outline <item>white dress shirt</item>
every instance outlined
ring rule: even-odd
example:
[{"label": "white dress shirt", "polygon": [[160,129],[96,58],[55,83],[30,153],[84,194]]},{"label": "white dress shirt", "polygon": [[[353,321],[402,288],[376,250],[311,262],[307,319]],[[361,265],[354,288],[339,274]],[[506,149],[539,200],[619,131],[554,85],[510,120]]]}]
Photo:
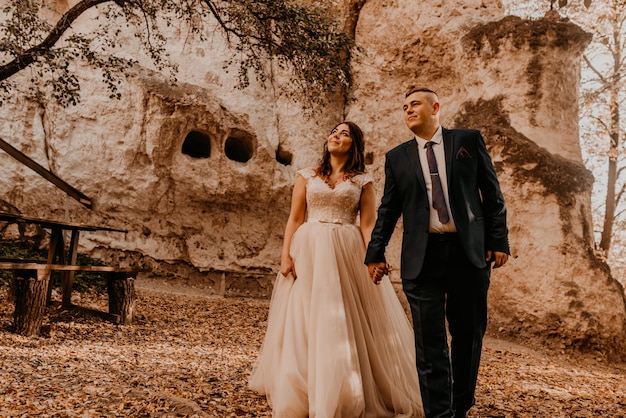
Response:
[{"label": "white dress shirt", "polygon": [[447,174],[445,160],[445,153],[443,144],[442,127],[440,126],[430,140],[433,144],[432,148],[434,153],[441,182],[445,200],[449,216],[449,220],[446,224],[442,224],[439,220],[437,211],[433,208],[432,199],[432,183],[427,159],[425,146],[428,140],[415,135],[417,143],[420,161],[426,185],[430,208],[430,221],[429,232],[434,233],[455,232],[457,231],[449,204]]}]

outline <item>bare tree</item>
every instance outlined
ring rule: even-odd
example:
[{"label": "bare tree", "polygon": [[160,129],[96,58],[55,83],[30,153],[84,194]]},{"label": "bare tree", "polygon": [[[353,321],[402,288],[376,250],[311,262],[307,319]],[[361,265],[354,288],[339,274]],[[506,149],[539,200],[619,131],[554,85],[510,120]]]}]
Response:
[{"label": "bare tree", "polygon": [[[134,60],[116,56],[115,51],[120,49],[119,23],[135,28],[136,33],[149,57],[158,69],[176,73],[176,65],[170,61],[165,48],[167,40],[160,29],[179,21],[185,22],[189,31],[202,41],[211,36],[216,29],[221,32],[234,53],[234,58],[226,61],[224,69],[238,68],[239,88],[247,87],[251,70],[262,83],[269,77],[267,63],[271,61],[280,67],[289,69],[294,76],[288,84],[289,91],[313,102],[322,102],[330,95],[340,93],[346,95],[350,86],[349,59],[353,41],[329,16],[333,14],[315,3],[305,6],[293,0],[80,0],[54,21],[44,17],[54,15],[44,0],[12,0],[3,10],[6,19],[0,25],[0,89],[5,95],[13,90],[12,76],[29,68],[31,76],[31,91],[37,95],[48,91],[62,105],[76,104],[80,99],[79,79],[72,72],[72,63],[80,59],[101,70],[113,98],[120,97],[117,86],[128,68],[135,64]],[[99,11],[95,29],[89,33],[76,33],[71,25],[92,8]]]},{"label": "bare tree", "polygon": [[625,169],[624,138],[622,111],[624,104],[623,98],[625,91],[624,77],[626,73],[625,57],[626,39],[625,34],[626,8],[623,0],[610,0],[601,4],[597,2],[592,9],[593,19],[585,19],[583,14],[576,15],[581,25],[595,35],[583,58],[587,69],[583,78],[581,104],[581,113],[584,119],[589,122],[581,131],[582,142],[588,153],[588,166],[602,168],[605,170],[593,170],[597,173],[604,172],[606,177],[602,182],[605,186],[601,219],[600,240],[598,246],[605,254],[609,255],[615,234],[624,233],[615,229],[624,214],[625,208],[623,197],[626,190],[626,180],[622,175]]},{"label": "bare tree", "polygon": [[[626,87],[624,80],[626,73],[626,36],[624,24],[626,20],[626,2],[622,0],[607,0],[602,2],[576,1],[558,0],[558,13],[565,15],[594,35],[583,57],[583,70],[580,105],[581,123],[581,143],[586,159],[585,163],[593,172],[597,180],[594,192],[595,199],[604,202],[594,209],[598,227],[599,241],[597,246],[608,258],[611,253],[613,240],[626,232],[626,159],[624,144],[624,134],[622,117]],[[546,0],[525,3],[522,14],[531,12],[533,17],[548,12]],[[550,13],[556,12],[554,6],[557,0],[550,0]]]}]

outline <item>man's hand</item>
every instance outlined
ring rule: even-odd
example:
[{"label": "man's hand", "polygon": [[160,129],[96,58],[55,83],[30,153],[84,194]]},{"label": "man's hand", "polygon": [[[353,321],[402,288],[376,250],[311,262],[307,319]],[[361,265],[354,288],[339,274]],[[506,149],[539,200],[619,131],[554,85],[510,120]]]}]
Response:
[{"label": "man's hand", "polygon": [[378,285],[382,279],[384,275],[388,274],[389,270],[388,265],[384,262],[374,262],[368,264],[368,270],[371,278],[374,284]]},{"label": "man's hand", "polygon": [[508,254],[501,252],[488,250],[487,252],[486,259],[488,263],[493,261],[493,268],[498,268],[504,265],[508,260]]}]

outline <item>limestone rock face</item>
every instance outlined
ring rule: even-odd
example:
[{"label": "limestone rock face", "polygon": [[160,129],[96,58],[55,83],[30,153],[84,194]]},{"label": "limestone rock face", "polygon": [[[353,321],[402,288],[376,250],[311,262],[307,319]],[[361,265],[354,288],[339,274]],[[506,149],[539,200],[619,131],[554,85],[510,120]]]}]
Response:
[{"label": "limestone rock face", "polygon": [[[98,72],[75,63],[81,83],[81,104],[63,109],[51,101],[16,94],[0,108],[0,136],[94,200],[93,211],[83,207],[5,153],[0,152],[0,200],[28,215],[126,228],[128,233],[92,233],[83,235],[81,251],[108,260],[129,259],[152,266],[154,275],[175,276],[219,294],[271,293],[271,279],[278,271],[283,231],[288,216],[291,190],[297,170],[316,163],[329,130],[344,117],[359,124],[366,133],[367,148],[378,193],[382,193],[384,152],[412,137],[402,122],[403,93],[409,85],[426,85],[438,91],[442,104],[442,123],[447,127],[468,127],[481,129],[494,160],[508,205],[512,257],[507,265],[493,272],[490,311],[493,330],[510,335],[541,335],[572,347],[604,349],[608,355],[626,352],[626,310],[623,289],[594,255],[590,203],[593,178],[583,166],[578,142],[577,105],[580,58],[590,36],[568,22],[546,19],[531,22],[504,16],[499,0],[427,1],[346,0],[332,2],[363,51],[353,56],[354,103],[334,102],[315,118],[307,118],[299,105],[280,97],[281,77],[265,88],[254,83],[246,90],[236,90],[234,75],[223,71],[223,61],[232,54],[218,35],[208,43],[190,41],[182,28],[170,28],[170,55],[180,68],[177,83],[150,68],[130,33],[122,32],[126,52],[142,62],[121,86],[122,100],[111,100]],[[393,266],[398,266],[400,233],[395,233],[387,253]],[[78,21],[74,30],[88,32],[95,12]],[[68,8],[68,1],[57,1],[51,13],[61,13]],[[26,74],[15,76],[16,85],[29,83]]]}]

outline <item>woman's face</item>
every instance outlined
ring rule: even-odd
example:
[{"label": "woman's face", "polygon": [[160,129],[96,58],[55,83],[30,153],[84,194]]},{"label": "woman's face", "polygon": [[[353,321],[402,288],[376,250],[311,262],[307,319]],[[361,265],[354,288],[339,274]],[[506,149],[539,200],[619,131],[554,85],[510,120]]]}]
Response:
[{"label": "woman's face", "polygon": [[350,130],[347,124],[342,123],[335,127],[331,132],[327,140],[327,147],[329,152],[334,155],[341,155],[349,153],[352,145],[352,138],[350,134]]}]

